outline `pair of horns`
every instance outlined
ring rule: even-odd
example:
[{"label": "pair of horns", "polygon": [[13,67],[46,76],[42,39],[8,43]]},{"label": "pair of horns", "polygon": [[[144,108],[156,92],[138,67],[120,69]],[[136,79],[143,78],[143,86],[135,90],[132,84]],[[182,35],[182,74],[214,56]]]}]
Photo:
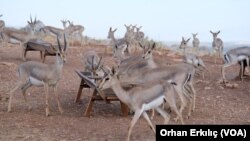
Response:
[{"label": "pair of horns", "polygon": [[[64,33],[64,47],[63,51],[65,51],[67,46],[66,35]],[[60,52],[61,50],[62,52],[62,48],[59,40],[59,35],[57,35],[57,40]]]}]

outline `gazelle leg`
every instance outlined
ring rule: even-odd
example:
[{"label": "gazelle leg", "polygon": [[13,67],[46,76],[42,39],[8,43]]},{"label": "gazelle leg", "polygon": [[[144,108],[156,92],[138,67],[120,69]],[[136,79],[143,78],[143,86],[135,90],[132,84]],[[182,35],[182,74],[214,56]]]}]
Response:
[{"label": "gazelle leg", "polygon": [[29,82],[31,81],[29,81],[26,83],[21,87],[23,96],[26,104],[27,104],[29,110],[33,109],[32,108],[30,104],[29,104],[27,99],[26,96],[26,90],[33,85]]},{"label": "gazelle leg", "polygon": [[133,118],[129,126],[128,130],[127,141],[131,140],[130,139],[131,133],[134,126],[136,122],[137,122],[141,115],[143,111],[142,109],[137,109],[139,110],[136,110]]},{"label": "gazelle leg", "polygon": [[[166,112],[162,109],[160,107],[156,107],[155,109],[164,119],[164,124],[168,124],[168,123],[170,119],[170,117],[167,112]],[[177,107],[176,106],[176,108],[177,108]]]},{"label": "gazelle leg", "polygon": [[10,94],[8,106],[8,112],[11,112],[11,106],[13,95],[16,90],[21,87],[22,83],[22,81],[18,81],[16,86],[10,91]]},{"label": "gazelle leg", "polygon": [[153,119],[155,114],[155,110],[153,109],[151,109],[151,114],[150,119],[152,120]]},{"label": "gazelle leg", "polygon": [[178,87],[176,90],[177,93],[181,101],[181,105],[180,112],[182,115],[182,112],[186,106],[187,105],[187,101],[184,96],[183,91],[184,88]]},{"label": "gazelle leg", "polygon": [[225,77],[225,71],[224,73],[225,69],[226,68],[236,63],[229,63],[227,64],[222,65],[221,70],[223,82],[224,81],[226,80]]},{"label": "gazelle leg", "polygon": [[22,55],[23,61],[26,61],[26,55],[27,53],[26,48],[23,48]]},{"label": "gazelle leg", "polygon": [[154,131],[152,132],[156,133],[155,129],[153,125],[146,112],[143,112],[143,116],[145,120],[146,118],[146,120],[150,126],[150,128]]},{"label": "gazelle leg", "polygon": [[182,124],[184,124],[182,114],[180,111],[181,110],[178,110],[176,103],[175,92],[177,92],[176,86],[172,87],[172,89],[174,90],[165,92],[166,98],[166,100],[170,107],[170,109],[174,111],[177,115],[176,122],[178,118],[180,119]]},{"label": "gazelle leg", "polygon": [[49,103],[48,90],[48,84],[45,83],[44,86],[45,94],[46,106],[45,110],[46,112],[46,116],[49,116],[50,114]]},{"label": "gazelle leg", "polygon": [[61,106],[58,93],[57,92],[57,85],[53,87],[54,93],[57,101],[58,107],[59,110],[61,114],[64,112]]}]

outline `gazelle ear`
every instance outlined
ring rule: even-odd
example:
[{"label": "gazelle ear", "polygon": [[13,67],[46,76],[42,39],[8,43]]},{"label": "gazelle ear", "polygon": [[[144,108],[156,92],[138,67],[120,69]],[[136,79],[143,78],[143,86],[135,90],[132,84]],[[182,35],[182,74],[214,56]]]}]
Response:
[{"label": "gazelle ear", "polygon": [[210,29],[210,33],[213,34],[213,33]]},{"label": "gazelle ear", "polygon": [[155,49],[156,45],[156,43],[154,42],[151,49],[153,49],[151,50]]},{"label": "gazelle ear", "polygon": [[111,71],[112,75],[115,75],[116,71],[114,66],[113,66]]},{"label": "gazelle ear", "polygon": [[190,38],[189,38],[185,41],[188,42],[189,42]]},{"label": "gazelle ear", "polygon": [[139,46],[144,49],[146,47],[144,46],[143,46],[139,41]]},{"label": "gazelle ear", "polygon": [[217,33],[218,35],[220,33],[220,29]]},{"label": "gazelle ear", "polygon": [[115,32],[117,31],[117,27],[115,30],[112,31]]},{"label": "gazelle ear", "polygon": [[182,37],[182,41],[185,41],[184,37]]}]

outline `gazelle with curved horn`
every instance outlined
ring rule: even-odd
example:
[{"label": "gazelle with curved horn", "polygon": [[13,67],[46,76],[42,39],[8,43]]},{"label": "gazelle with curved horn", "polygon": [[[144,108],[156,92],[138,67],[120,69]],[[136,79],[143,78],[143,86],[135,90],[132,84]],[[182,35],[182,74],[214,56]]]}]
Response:
[{"label": "gazelle with curved horn", "polygon": [[11,105],[14,92],[19,88],[22,90],[23,95],[26,102],[27,104],[26,94],[26,90],[30,87],[34,85],[35,86],[43,86],[45,91],[46,105],[45,112],[46,110],[46,116],[50,116],[49,97],[49,92],[48,94],[49,87],[53,87],[53,88],[56,98],[58,106],[60,112],[63,113],[63,109],[62,108],[59,100],[59,96],[57,92],[57,88],[59,80],[60,80],[63,66],[66,61],[66,57],[64,52],[65,52],[67,45],[65,34],[64,35],[64,48],[62,48],[59,39],[57,35],[57,39],[59,50],[57,50],[54,48],[57,52],[56,59],[54,64],[46,64],[34,61],[31,61],[25,62],[19,65],[18,69],[19,79],[16,86],[10,91],[10,95],[8,108],[8,112],[12,111],[11,110]]}]

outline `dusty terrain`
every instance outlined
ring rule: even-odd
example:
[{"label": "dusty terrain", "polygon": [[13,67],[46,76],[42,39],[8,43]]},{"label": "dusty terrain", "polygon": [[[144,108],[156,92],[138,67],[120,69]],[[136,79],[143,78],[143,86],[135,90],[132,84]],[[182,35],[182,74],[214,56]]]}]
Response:
[{"label": "dusty terrain", "polygon": [[[51,107],[51,116],[45,117],[45,102],[44,89],[41,87],[32,87],[27,91],[28,95],[28,100],[32,106],[32,110],[30,111],[24,101],[21,91],[16,91],[13,100],[12,109],[12,113],[7,113],[8,98],[10,89],[14,87],[17,79],[17,66],[23,62],[21,58],[21,49],[19,46],[5,47],[0,48],[0,140],[6,141],[17,140],[29,141],[33,140],[37,141],[60,140],[66,141],[70,140],[74,141],[81,140],[124,140],[127,134],[128,126],[131,120],[131,115],[127,117],[122,117],[119,102],[114,102],[107,104],[104,102],[96,102],[93,108],[92,116],[90,118],[82,116],[87,104],[91,91],[87,89],[83,91],[83,94],[80,103],[73,103],[79,86],[80,79],[74,71],[76,69],[83,69],[83,65],[80,59],[79,53],[89,49],[97,50],[100,54],[104,56],[105,63],[111,65],[112,63],[111,54],[103,54],[105,46],[93,46],[80,47],[69,47],[67,51],[67,62],[63,69],[62,78],[59,84],[58,90],[61,97],[61,102],[65,112],[61,115],[57,108],[56,102],[52,93],[50,101]],[[237,88],[227,88],[217,82],[221,78],[220,71],[221,61],[214,65],[212,57],[202,57],[210,72],[205,74],[205,79],[198,77],[195,78],[195,88],[197,92],[197,97],[196,108],[190,119],[185,119],[185,124],[250,124],[250,86],[249,88],[250,78],[243,81],[235,78],[238,74],[239,66],[230,67],[226,72],[226,77],[233,83],[239,84]],[[155,136],[148,126],[145,120],[142,117],[137,123],[132,133],[131,140],[155,140]],[[161,56],[155,54],[160,61],[165,62],[172,63],[180,58],[173,58],[162,52]],[[41,61],[38,52],[28,52],[27,59],[32,60]],[[152,121],[156,124],[160,124],[164,121],[159,115]],[[46,57],[46,63],[53,63],[55,57]],[[171,118],[170,124],[180,124],[174,122],[173,118]]]}]

